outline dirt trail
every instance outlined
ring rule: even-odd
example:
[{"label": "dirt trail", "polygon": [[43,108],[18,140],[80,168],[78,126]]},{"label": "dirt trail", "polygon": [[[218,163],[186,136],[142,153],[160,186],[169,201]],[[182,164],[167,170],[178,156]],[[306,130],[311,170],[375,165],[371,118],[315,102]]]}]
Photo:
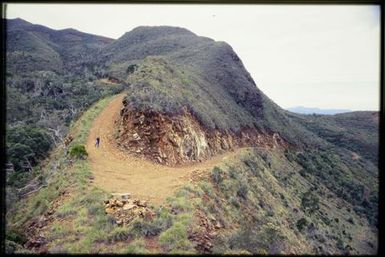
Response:
[{"label": "dirt trail", "polygon": [[[170,167],[153,163],[149,161],[131,156],[118,149],[115,143],[114,136],[116,122],[119,118],[120,109],[123,107],[122,100],[125,94],[118,94],[93,122],[86,146],[92,171],[94,175],[94,181],[95,185],[111,193],[130,193],[134,197],[146,200],[155,205],[159,205],[179,187],[191,181],[196,173],[200,173],[211,169],[216,165],[237,155],[242,150],[238,150],[214,157],[212,159],[196,164],[177,167]],[[95,142],[98,135],[100,138],[100,148],[95,148]]]}]

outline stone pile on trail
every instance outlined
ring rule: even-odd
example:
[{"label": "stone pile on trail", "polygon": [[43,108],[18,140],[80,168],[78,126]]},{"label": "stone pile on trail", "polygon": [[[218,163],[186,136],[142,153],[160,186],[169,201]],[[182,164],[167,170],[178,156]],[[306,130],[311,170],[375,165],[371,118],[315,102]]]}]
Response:
[{"label": "stone pile on trail", "polygon": [[105,212],[109,215],[115,219],[117,225],[121,226],[122,225],[127,225],[133,220],[137,217],[141,217],[147,220],[152,220],[155,214],[151,209],[147,207],[147,202],[137,199],[130,199],[130,194],[114,194],[112,198],[104,201],[105,205]]}]

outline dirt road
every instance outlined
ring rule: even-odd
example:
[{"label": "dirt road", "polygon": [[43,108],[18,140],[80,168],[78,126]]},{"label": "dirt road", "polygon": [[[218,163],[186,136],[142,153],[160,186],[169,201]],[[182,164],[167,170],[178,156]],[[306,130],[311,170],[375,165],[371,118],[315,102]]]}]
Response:
[{"label": "dirt road", "polygon": [[[222,162],[230,159],[238,154],[240,150],[220,155],[206,161],[188,166],[172,167],[161,165],[142,159],[131,156],[118,149],[114,141],[115,124],[119,117],[120,109],[123,107],[122,100],[125,94],[118,94],[111,102],[99,115],[95,120],[92,125],[86,147],[89,156],[89,160],[94,177],[94,181],[95,185],[111,193],[130,193],[134,197],[146,200],[155,205],[159,205],[178,188],[187,183],[193,178],[195,173],[203,173],[210,170],[216,165]],[[100,138],[100,148],[95,148],[95,142],[98,135]]]}]

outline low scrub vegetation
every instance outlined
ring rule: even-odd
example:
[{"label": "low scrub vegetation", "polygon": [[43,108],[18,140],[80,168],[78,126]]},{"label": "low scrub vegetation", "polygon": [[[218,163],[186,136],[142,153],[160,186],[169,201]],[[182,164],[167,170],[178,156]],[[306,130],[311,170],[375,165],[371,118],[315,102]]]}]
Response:
[{"label": "low scrub vegetation", "polygon": [[73,146],[72,146],[69,152],[69,156],[73,158],[80,159],[86,159],[88,155],[87,151],[86,150],[84,145],[75,145]]}]

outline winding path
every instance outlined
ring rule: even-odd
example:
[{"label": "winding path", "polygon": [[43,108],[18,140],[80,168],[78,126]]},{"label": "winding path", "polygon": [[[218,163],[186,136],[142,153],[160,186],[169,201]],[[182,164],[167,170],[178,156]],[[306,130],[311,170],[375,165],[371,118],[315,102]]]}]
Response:
[{"label": "winding path", "polygon": [[[116,96],[98,116],[93,122],[87,142],[86,148],[89,155],[89,160],[94,177],[94,184],[110,193],[129,193],[134,197],[146,200],[155,205],[159,205],[178,188],[193,180],[197,174],[204,173],[222,162],[230,159],[239,153],[241,149],[216,156],[206,161],[194,164],[175,167],[170,167],[154,163],[144,159],[134,157],[127,154],[121,150],[116,146],[114,138],[116,122],[119,118],[120,109],[123,107],[122,102],[124,95],[123,93]],[[99,149],[95,147],[95,139],[99,136],[101,140]]]}]

